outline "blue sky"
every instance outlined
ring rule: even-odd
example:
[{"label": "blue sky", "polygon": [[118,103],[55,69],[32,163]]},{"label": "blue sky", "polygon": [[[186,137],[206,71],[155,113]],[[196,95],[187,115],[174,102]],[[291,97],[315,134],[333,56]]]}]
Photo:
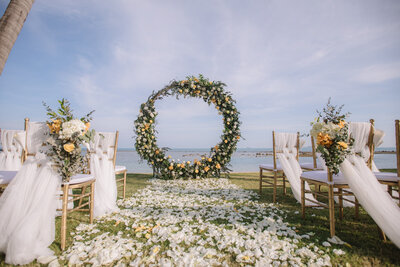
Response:
[{"label": "blue sky", "polygon": [[[33,120],[46,120],[45,111],[40,102],[45,101],[54,108],[57,99],[64,97],[70,100],[75,111],[79,115],[95,108],[93,127],[99,131],[120,131],[120,147],[133,147],[133,123],[139,111],[139,105],[146,100],[153,90],[158,90],[174,79],[182,80],[188,75],[203,73],[208,78],[225,82],[228,90],[232,92],[241,113],[243,139],[238,147],[272,147],[271,130],[307,133],[318,109],[322,109],[329,96],[334,104],[345,104],[345,111],[351,111],[351,121],[366,121],[374,117],[377,127],[386,132],[383,146],[394,146],[394,120],[400,118],[400,1],[235,1],[162,1],[36,0],[0,77],[0,128],[23,128],[23,118],[29,117]],[[222,119],[213,108],[197,99],[176,100],[169,98],[156,103],[159,114],[157,126],[159,145],[171,147],[211,147],[217,143],[222,132]],[[0,0],[0,14],[4,13],[8,1]]]}]

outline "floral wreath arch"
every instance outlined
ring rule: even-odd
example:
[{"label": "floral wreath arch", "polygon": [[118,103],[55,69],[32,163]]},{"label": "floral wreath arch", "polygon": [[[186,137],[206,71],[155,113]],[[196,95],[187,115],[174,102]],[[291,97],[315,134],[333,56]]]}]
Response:
[{"label": "floral wreath arch", "polygon": [[[147,161],[153,168],[155,175],[160,178],[167,179],[213,177],[220,177],[221,172],[229,172],[228,166],[232,155],[241,136],[239,128],[240,124],[239,117],[239,113],[235,106],[235,100],[233,100],[230,92],[224,91],[225,84],[219,81],[215,82],[209,80],[201,75],[199,77],[189,76],[186,80],[178,81],[173,81],[158,92],[153,92],[148,99],[146,103],[141,104],[139,115],[134,124],[135,128],[136,140],[135,147],[141,159]],[[179,100],[179,96],[188,97],[200,98],[210,105],[213,104],[223,118],[224,127],[220,142],[210,149],[209,155],[202,155],[200,159],[196,159],[192,162],[189,161],[185,162],[176,161],[165,154],[166,148],[158,148],[156,138],[155,121],[157,114],[154,104],[156,100],[159,100],[166,96],[175,96]]]}]

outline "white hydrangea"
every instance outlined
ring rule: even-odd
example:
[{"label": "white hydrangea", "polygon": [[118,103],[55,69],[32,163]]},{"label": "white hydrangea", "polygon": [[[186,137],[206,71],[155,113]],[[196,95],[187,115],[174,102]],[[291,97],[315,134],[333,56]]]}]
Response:
[{"label": "white hydrangea", "polygon": [[78,132],[82,135],[85,131],[86,127],[84,123],[80,120],[78,119],[74,119],[63,123],[62,126],[62,131],[60,131],[59,136],[60,134],[60,138],[64,139],[71,138],[74,133]]}]

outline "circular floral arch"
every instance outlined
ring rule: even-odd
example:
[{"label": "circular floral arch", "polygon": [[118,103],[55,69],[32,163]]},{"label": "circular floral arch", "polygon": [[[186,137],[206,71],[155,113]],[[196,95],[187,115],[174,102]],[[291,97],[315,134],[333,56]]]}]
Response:
[{"label": "circular floral arch", "polygon": [[[166,179],[211,177],[219,177],[222,172],[229,172],[228,166],[232,155],[241,136],[239,128],[240,124],[239,117],[239,113],[235,106],[235,102],[232,98],[230,93],[224,90],[225,83],[210,81],[199,74],[199,77],[189,76],[186,80],[178,81],[173,81],[158,92],[153,92],[146,103],[141,104],[139,115],[135,122],[135,126],[136,140],[135,147],[140,157],[148,162],[153,168],[155,175],[161,178]],[[156,100],[161,99],[166,96],[175,96],[179,100],[179,96],[200,98],[210,105],[213,104],[223,118],[224,129],[219,143],[210,149],[209,155],[202,155],[201,158],[185,162],[176,161],[165,154],[166,148],[158,148],[156,138],[155,121],[157,114],[154,104]]]}]

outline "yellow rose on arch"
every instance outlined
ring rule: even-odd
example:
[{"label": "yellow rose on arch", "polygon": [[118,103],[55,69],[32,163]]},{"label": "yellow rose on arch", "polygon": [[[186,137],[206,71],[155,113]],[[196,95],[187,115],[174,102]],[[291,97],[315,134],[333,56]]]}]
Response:
[{"label": "yellow rose on arch", "polygon": [[[213,177],[220,177],[221,172],[229,172],[229,164],[232,156],[240,139],[241,135],[239,127],[241,123],[239,119],[240,114],[235,105],[235,101],[232,97],[231,93],[224,90],[225,84],[219,81],[211,81],[201,75],[197,77],[191,75],[184,80],[178,81],[173,81],[158,92],[151,94],[147,101],[140,106],[139,114],[135,122],[135,148],[141,159],[146,160],[153,169],[155,176],[159,178],[166,179]],[[167,96],[184,97],[190,97],[202,99],[209,105],[214,105],[218,112],[223,118],[224,127],[220,142],[210,149],[209,155],[202,155],[200,160],[196,160],[192,163],[189,161],[185,163],[176,162],[165,154],[166,151],[158,147],[155,126],[157,114],[154,105],[155,101],[162,99]]]}]

